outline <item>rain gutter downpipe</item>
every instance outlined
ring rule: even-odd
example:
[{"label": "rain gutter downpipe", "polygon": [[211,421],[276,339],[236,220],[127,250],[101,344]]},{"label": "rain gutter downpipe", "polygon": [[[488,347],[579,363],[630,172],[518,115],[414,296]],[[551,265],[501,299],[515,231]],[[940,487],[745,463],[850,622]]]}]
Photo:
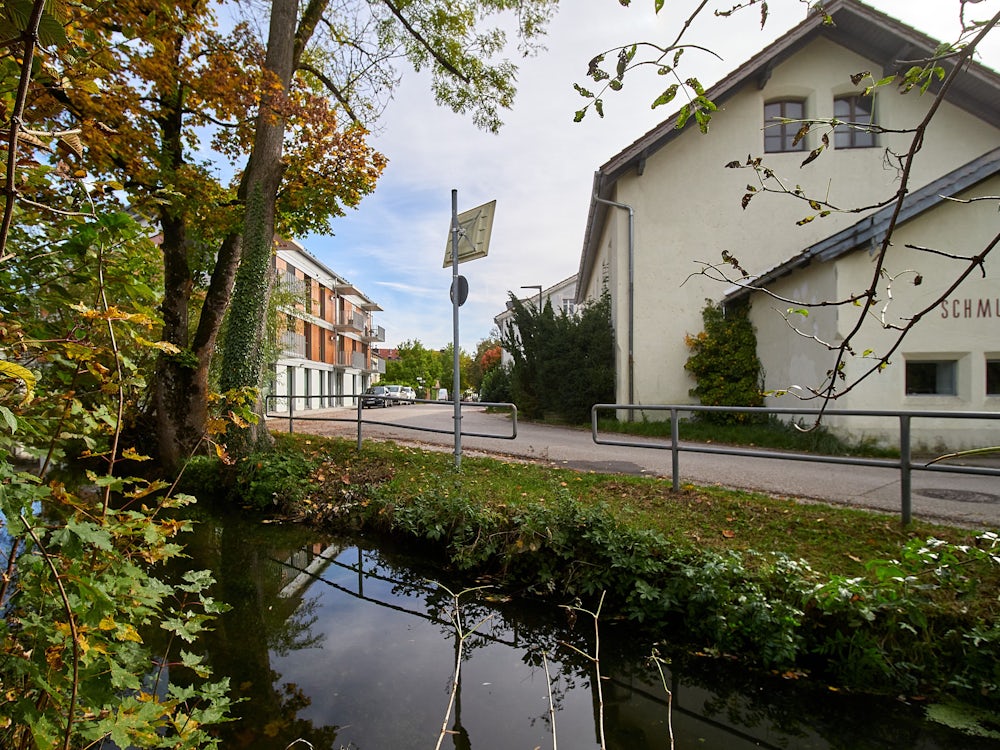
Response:
[{"label": "rain gutter downpipe", "polygon": [[[634,209],[630,205],[601,198],[598,194],[599,188],[595,186],[593,198],[595,202],[628,211],[628,276],[627,299],[628,317],[627,356],[628,404],[635,404],[634,393]],[[628,422],[634,420],[633,410],[629,410]],[[595,183],[599,182],[600,175],[598,174]]]}]

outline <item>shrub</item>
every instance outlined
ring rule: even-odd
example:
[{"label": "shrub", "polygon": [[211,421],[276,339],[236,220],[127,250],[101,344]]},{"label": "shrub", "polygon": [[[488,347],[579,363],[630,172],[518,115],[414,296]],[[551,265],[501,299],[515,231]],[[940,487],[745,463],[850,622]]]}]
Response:
[{"label": "shrub", "polygon": [[[697,385],[689,391],[692,396],[696,396],[702,405],[759,407],[763,405],[763,369],[756,352],[756,333],[749,319],[749,307],[723,308],[709,301],[702,313],[704,330],[696,335],[685,335],[685,343],[692,352],[684,366],[697,381]],[[753,422],[766,417],[740,413],[704,413],[699,413],[699,419],[720,424]]]}]

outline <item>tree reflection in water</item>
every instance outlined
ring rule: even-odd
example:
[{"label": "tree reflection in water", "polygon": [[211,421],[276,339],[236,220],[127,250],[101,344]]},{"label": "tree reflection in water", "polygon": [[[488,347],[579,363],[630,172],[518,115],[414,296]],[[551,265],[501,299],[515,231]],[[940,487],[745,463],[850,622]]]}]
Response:
[{"label": "tree reflection in water", "polygon": [[[489,582],[458,580],[424,558],[413,557],[386,543],[376,549],[369,540],[324,537],[313,530],[205,515],[187,542],[191,569],[211,569],[219,583],[215,596],[231,606],[203,642],[216,675],[230,677],[240,719],[219,729],[226,750],[280,750],[301,737],[316,750],[434,748],[451,691],[460,638],[450,617],[451,597],[435,580],[455,591]],[[558,717],[558,744],[576,749],[598,746],[600,712],[593,688],[593,664],[561,641],[593,654],[593,623],[570,624],[558,606],[507,596],[489,588],[461,601],[465,623],[485,623],[462,644],[462,666],[444,748],[491,750],[552,745],[548,681],[541,657],[546,653],[552,673],[552,706]],[[723,750],[750,748],[808,748],[818,750],[989,748],[993,741],[967,737],[923,720],[919,710],[895,702],[832,694],[824,686],[752,673],[724,660],[709,660],[674,651],[669,675],[676,746]],[[649,663],[650,646],[608,613],[600,628],[606,738],[608,750],[641,750],[669,747],[667,695],[654,665]]]}]

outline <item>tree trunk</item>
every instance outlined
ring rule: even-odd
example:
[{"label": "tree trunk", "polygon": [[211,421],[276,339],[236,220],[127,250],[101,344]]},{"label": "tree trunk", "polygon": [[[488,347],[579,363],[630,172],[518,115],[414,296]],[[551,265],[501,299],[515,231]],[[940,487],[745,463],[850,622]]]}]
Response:
[{"label": "tree trunk", "polygon": [[[164,339],[182,348],[182,355],[162,356],[159,360],[153,401],[160,460],[166,469],[177,469],[206,434],[209,365],[231,296],[247,298],[253,325],[237,327],[252,332],[252,338],[226,348],[232,353],[223,360],[223,373],[243,373],[237,380],[227,375],[222,389],[245,387],[260,388],[264,364],[260,352],[272,282],[269,262],[248,268],[243,282],[233,290],[244,254],[263,255],[269,261],[273,245],[276,199],[283,172],[283,145],[285,132],[284,99],[300,56],[329,0],[310,0],[298,27],[298,0],[273,0],[265,68],[281,86],[262,98],[252,150],[237,196],[246,206],[243,232],[227,237],[220,249],[194,337],[189,341],[187,312],[193,285],[187,261],[186,244],[181,239],[167,246],[166,217],[164,221],[164,247],[165,279],[168,296],[164,303]],[[229,433],[238,454],[270,443],[264,419],[239,438]],[[258,240],[253,248],[244,248],[244,237],[251,226]],[[247,371],[232,358],[244,358],[252,366]],[[247,200],[259,190],[260,204]],[[258,401],[257,412],[263,416],[263,405]],[[183,234],[182,224],[176,231]]]},{"label": "tree trunk", "polygon": [[[264,366],[262,346],[266,332],[266,315],[273,284],[270,261],[275,230],[276,199],[284,169],[282,160],[286,119],[284,113],[284,93],[290,86],[298,58],[307,40],[298,37],[298,0],[274,0],[272,4],[265,69],[280,83],[280,90],[263,99],[258,116],[251,156],[243,184],[247,197],[244,218],[244,256],[234,291],[230,325],[223,357],[223,391],[246,387],[259,389],[263,383]],[[259,422],[242,430],[232,426],[227,437],[227,445],[232,455],[239,456],[271,445],[264,417],[264,404],[259,397],[255,408]],[[314,14],[321,13],[327,2],[311,0],[301,29],[308,36],[315,27]]]}]

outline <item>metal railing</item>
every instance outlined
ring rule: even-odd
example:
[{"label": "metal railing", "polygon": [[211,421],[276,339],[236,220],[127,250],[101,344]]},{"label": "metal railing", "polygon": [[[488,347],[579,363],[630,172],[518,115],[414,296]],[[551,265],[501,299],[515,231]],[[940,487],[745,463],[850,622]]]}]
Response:
[{"label": "metal railing", "polygon": [[[845,465],[866,466],[899,469],[900,476],[902,524],[907,525],[912,521],[912,471],[921,471],[992,476],[1000,476],[1000,468],[977,466],[957,466],[940,463],[928,464],[914,464],[912,456],[911,423],[912,419],[968,419],[998,421],[998,442],[1000,442],[1000,413],[994,412],[855,410],[832,410],[822,413],[824,419],[846,416],[856,416],[897,419],[899,427],[899,459],[886,459],[775,451],[681,442],[679,436],[679,413],[713,412],[772,415],[795,415],[816,418],[820,413],[813,409],[679,405],[596,404],[591,409],[592,437],[595,444],[671,451],[673,490],[680,491],[679,453],[684,452],[703,453]],[[657,443],[603,439],[599,436],[598,412],[609,411],[665,411],[670,413],[671,434],[669,443]]]},{"label": "metal railing", "polygon": [[[364,425],[375,425],[405,430],[438,434],[454,434],[454,428],[437,428],[391,422],[364,418],[362,399],[365,394],[359,393],[312,396],[270,394],[265,397],[265,405],[266,417],[274,419],[288,419],[288,433],[293,433],[295,422],[332,422],[357,423],[357,449],[361,451]],[[356,406],[351,407],[354,416],[315,415],[315,409],[305,408],[310,411],[310,416],[304,416],[295,410],[296,399],[308,402],[314,399],[335,400],[339,402],[348,399],[356,399]],[[496,402],[462,401],[461,406],[506,408],[511,410],[511,434],[507,435],[503,434],[461,431],[460,436],[508,440],[514,440],[517,436],[517,407],[514,403]],[[437,400],[413,398],[399,398],[379,396],[384,401],[410,404],[422,403],[454,409],[454,402],[450,400]],[[277,401],[284,401],[288,408],[284,410],[272,412],[271,408]]]}]

